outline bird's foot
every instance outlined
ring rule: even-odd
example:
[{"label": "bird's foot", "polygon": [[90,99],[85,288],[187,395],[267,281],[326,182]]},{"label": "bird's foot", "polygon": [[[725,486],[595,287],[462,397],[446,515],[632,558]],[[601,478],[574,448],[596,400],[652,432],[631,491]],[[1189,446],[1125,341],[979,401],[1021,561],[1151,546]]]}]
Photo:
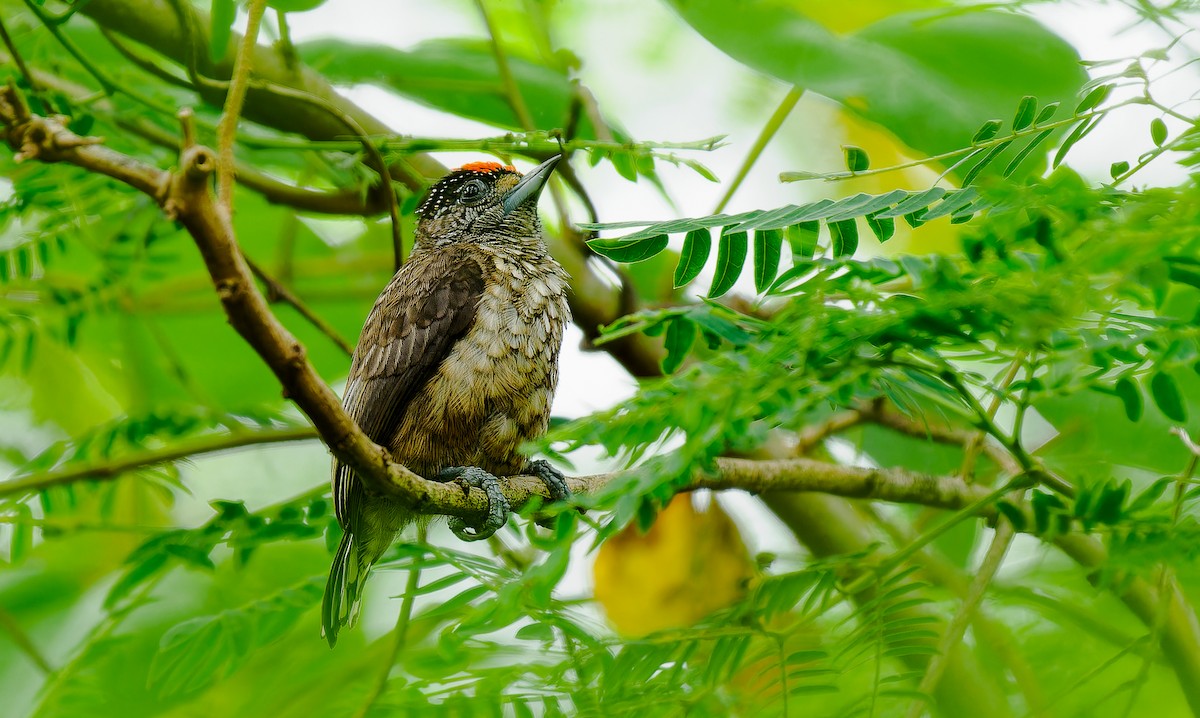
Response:
[{"label": "bird's foot", "polygon": [[486,519],[479,526],[470,526],[461,517],[452,517],[449,521],[449,528],[456,537],[464,541],[479,541],[490,537],[507,523],[510,506],[502,491],[499,479],[492,474],[478,467],[446,467],[433,478],[437,481],[458,483],[466,494],[472,488],[480,488],[488,498],[488,509]]},{"label": "bird's foot", "polygon": [[539,478],[546,487],[550,495],[551,500],[556,502],[568,500],[571,494],[566,481],[565,475],[546,460],[539,459],[530,462],[524,469],[523,473]]}]

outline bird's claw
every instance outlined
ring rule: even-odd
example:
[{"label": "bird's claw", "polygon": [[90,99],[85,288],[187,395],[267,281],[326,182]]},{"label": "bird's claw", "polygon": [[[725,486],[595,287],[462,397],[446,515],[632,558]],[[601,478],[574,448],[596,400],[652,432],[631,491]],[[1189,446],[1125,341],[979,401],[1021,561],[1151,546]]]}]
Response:
[{"label": "bird's claw", "polygon": [[547,488],[552,501],[557,502],[568,500],[571,494],[566,481],[565,475],[546,460],[541,459],[530,462],[525,468],[523,473],[539,478]]},{"label": "bird's claw", "polygon": [[479,541],[490,537],[507,523],[510,506],[502,491],[498,477],[478,467],[449,467],[439,472],[434,479],[443,482],[453,482],[460,486],[466,495],[472,487],[481,489],[488,498],[488,509],[486,519],[478,526],[470,526],[461,517],[452,517],[449,521],[449,528],[456,537],[464,541]]}]

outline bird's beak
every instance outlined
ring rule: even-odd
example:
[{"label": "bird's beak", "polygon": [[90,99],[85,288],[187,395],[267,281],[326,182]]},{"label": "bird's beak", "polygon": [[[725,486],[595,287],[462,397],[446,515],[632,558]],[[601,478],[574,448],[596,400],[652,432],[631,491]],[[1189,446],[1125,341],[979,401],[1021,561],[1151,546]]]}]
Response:
[{"label": "bird's beak", "polygon": [[509,215],[528,200],[536,200],[556,166],[562,158],[562,155],[557,155],[547,160],[522,177],[518,183],[502,201],[504,216]]}]

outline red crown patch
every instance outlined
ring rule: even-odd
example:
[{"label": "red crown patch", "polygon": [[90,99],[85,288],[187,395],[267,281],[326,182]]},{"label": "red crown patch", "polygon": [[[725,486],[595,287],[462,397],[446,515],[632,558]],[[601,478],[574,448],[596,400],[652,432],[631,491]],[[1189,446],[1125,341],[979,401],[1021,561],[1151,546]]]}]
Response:
[{"label": "red crown patch", "polygon": [[493,173],[501,170],[505,170],[516,173],[516,169],[511,165],[501,165],[500,163],[487,161],[478,161],[464,164],[455,171],[466,171],[482,173]]}]

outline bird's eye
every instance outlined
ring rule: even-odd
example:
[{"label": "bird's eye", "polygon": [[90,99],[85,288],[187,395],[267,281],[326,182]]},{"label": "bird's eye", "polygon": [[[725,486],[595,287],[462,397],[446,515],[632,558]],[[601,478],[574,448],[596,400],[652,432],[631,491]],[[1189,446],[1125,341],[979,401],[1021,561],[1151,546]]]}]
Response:
[{"label": "bird's eye", "polygon": [[463,185],[459,194],[460,201],[468,205],[473,204],[481,200],[485,193],[486,186],[480,179],[473,179]]}]

